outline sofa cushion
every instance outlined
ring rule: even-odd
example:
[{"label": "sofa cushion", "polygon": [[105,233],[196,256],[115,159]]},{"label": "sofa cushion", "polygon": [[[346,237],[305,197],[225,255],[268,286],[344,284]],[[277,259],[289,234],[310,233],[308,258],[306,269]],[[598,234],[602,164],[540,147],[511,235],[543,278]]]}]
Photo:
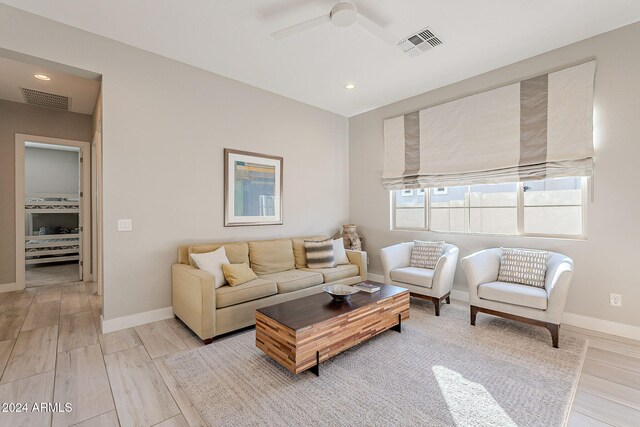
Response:
[{"label": "sofa cushion", "polygon": [[306,250],[304,244],[304,240],[324,240],[328,238],[328,236],[318,235],[316,236],[312,236],[301,238],[296,238],[292,239],[292,243],[294,256],[295,260],[295,268],[306,268],[307,266]]},{"label": "sofa cushion", "polygon": [[[224,245],[226,255],[230,263],[236,264],[239,263],[245,263],[249,264],[249,248],[247,242],[237,242],[233,243],[223,243],[209,244],[193,245],[188,248],[188,255],[210,252],[215,251]],[[189,255],[189,264],[195,267],[196,265]]]},{"label": "sofa cushion", "polygon": [[498,281],[482,284],[478,288],[478,296],[482,299],[522,306],[544,310],[547,308],[547,293],[545,289],[532,286],[519,284]]},{"label": "sofa cushion", "polygon": [[228,283],[227,282],[222,266],[230,263],[226,255],[224,246],[223,246],[214,251],[203,253],[191,253],[190,258],[198,269],[206,271],[210,273],[214,276],[214,284],[215,288],[218,288]]},{"label": "sofa cushion", "polygon": [[222,265],[222,270],[227,281],[230,286],[236,286],[248,282],[257,278],[257,275],[251,269],[248,264],[242,263],[238,264],[226,264]]},{"label": "sofa cushion", "polygon": [[343,237],[333,240],[333,249],[335,264],[338,265],[344,265],[349,264],[349,260],[344,246],[344,241]]},{"label": "sofa cushion", "polygon": [[298,270],[291,270],[259,276],[264,279],[276,282],[278,291],[278,293],[286,293],[306,288],[323,283],[323,278],[321,274]]},{"label": "sofa cushion", "polygon": [[329,238],[321,241],[307,240],[304,241],[307,259],[307,267],[312,269],[325,268],[332,268],[336,266],[333,251],[333,240]]},{"label": "sofa cushion", "polygon": [[432,287],[432,283],[434,272],[434,270],[416,267],[404,267],[395,269],[390,272],[390,276],[393,281],[410,284],[423,287],[430,288]]},{"label": "sofa cushion", "polygon": [[275,282],[259,278],[233,287],[226,285],[216,290],[216,307],[219,308],[225,307],[273,295],[277,293],[277,287]]},{"label": "sofa cushion", "polygon": [[357,265],[349,264],[344,265],[339,265],[335,267],[331,268],[326,268],[314,269],[304,268],[301,270],[312,272],[316,272],[322,274],[325,283],[327,283],[347,278],[353,277],[359,275],[359,269]]},{"label": "sofa cushion", "polygon": [[290,270],[295,268],[295,264],[291,239],[279,239],[281,240],[257,241],[249,242],[249,254],[251,269],[258,275],[262,275]]}]

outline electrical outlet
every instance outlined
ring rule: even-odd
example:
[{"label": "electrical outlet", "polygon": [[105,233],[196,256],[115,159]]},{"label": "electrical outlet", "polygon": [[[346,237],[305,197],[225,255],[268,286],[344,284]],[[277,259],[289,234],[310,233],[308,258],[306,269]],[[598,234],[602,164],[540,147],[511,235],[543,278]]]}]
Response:
[{"label": "electrical outlet", "polygon": [[622,307],[622,296],[619,294],[610,293],[610,305],[614,307]]}]

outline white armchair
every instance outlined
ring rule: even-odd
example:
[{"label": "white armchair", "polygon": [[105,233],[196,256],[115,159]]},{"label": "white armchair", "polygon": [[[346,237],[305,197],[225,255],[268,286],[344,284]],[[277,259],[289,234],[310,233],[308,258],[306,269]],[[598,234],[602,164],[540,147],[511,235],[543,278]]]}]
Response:
[{"label": "white armchair", "polygon": [[477,313],[480,312],[545,327],[551,332],[553,347],[558,348],[559,330],[570,284],[573,273],[573,259],[559,253],[549,252],[544,288],[497,281],[502,251],[499,247],[480,251],[463,258],[461,262],[467,278],[471,310],[470,315],[471,325],[475,325]]},{"label": "white armchair", "polygon": [[380,252],[385,278],[385,283],[397,285],[409,289],[412,296],[431,300],[434,304],[436,317],[440,315],[440,304],[443,300],[450,304],[450,294],[453,284],[459,250],[456,246],[449,244],[444,244],[444,252],[433,270],[415,267],[410,267],[411,254],[413,247],[413,241],[382,248]]}]

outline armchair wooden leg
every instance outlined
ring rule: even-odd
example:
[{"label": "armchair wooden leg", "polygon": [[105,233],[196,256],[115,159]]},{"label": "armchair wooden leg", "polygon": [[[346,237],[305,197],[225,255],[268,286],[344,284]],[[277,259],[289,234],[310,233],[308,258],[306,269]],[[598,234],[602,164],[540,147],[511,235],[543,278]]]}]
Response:
[{"label": "armchair wooden leg", "polygon": [[478,307],[474,306],[470,306],[470,324],[473,326],[475,326],[476,322],[476,318],[478,311]]},{"label": "armchair wooden leg", "polygon": [[206,345],[211,344],[213,342],[213,338],[210,338],[202,340],[203,344]]},{"label": "armchair wooden leg", "polygon": [[446,298],[446,303],[449,304],[451,304],[450,300],[450,296],[448,294]]},{"label": "armchair wooden leg", "polygon": [[432,298],[433,304],[434,302],[435,310],[435,314],[436,316],[440,316],[440,299],[438,298]]},{"label": "armchair wooden leg", "polygon": [[546,328],[550,331],[552,338],[552,343],[554,348],[559,348],[559,331],[560,325],[550,323],[546,323]]}]

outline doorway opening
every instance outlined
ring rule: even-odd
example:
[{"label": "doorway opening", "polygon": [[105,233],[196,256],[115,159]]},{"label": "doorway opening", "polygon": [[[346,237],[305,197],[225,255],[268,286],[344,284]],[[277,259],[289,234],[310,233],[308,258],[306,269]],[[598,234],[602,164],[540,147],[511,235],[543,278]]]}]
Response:
[{"label": "doorway opening", "polygon": [[[0,153],[0,174],[7,185],[0,187],[3,202],[0,214],[0,230],[4,236],[16,236],[0,240],[0,293],[18,291],[34,287],[37,294],[57,289],[72,289],[102,296],[102,224],[101,205],[102,117],[101,74],[6,50],[0,48]],[[99,315],[101,300],[95,297],[93,307]],[[75,284],[64,287],[67,282]]]},{"label": "doorway opening", "polygon": [[[23,233],[25,282],[25,287],[35,287],[82,281],[91,276],[90,265],[85,269],[85,263],[90,264],[91,255],[90,206],[85,198],[86,190],[89,186],[90,168],[83,160],[90,150],[90,142],[52,139],[18,134],[16,144],[22,144],[22,147],[16,147],[16,154],[23,154],[23,176],[16,178],[22,181],[23,190],[17,196],[23,195],[24,225]],[[17,172],[21,172],[18,165]]]}]

